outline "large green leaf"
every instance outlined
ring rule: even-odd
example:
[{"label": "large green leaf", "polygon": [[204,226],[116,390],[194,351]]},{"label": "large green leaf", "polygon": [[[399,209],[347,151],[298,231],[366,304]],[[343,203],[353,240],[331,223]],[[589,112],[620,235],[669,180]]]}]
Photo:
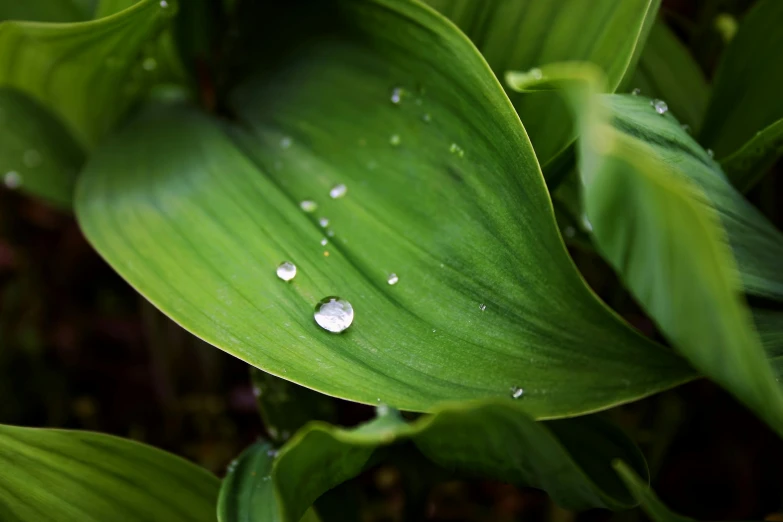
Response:
[{"label": "large green leaf", "polygon": [[611,462],[618,458],[631,462],[638,473],[647,476],[646,465],[639,451],[620,431],[597,418],[589,417],[540,423],[530,419],[519,404],[491,401],[482,403],[449,405],[408,425],[395,411],[379,408],[380,417],[351,430],[338,428],[322,423],[312,423],[299,432],[277,454],[268,444],[258,443],[247,450],[230,469],[221,490],[218,512],[220,522],[251,520],[262,522],[294,522],[325,491],[355,476],[378,461],[380,448],[409,441],[428,459],[443,467],[461,474],[498,479],[515,484],[540,488],[548,492],[556,503],[572,509],[599,507],[619,510],[636,504],[611,469]]},{"label": "large green leaf", "polygon": [[0,86],[10,86],[26,93],[60,116],[82,145],[92,146],[110,129],[136,96],[149,81],[146,75],[153,66],[152,62],[142,62],[138,59],[143,46],[167,24],[173,9],[170,3],[157,0],[144,0],[121,13],[94,21],[66,24],[8,21],[0,24]]},{"label": "large green leaf", "polygon": [[[496,74],[500,76],[509,70],[523,70],[541,66],[548,63],[577,60],[595,63],[605,71],[608,78],[606,89],[612,93],[633,66],[660,4],[660,0],[549,0],[425,0],[453,20],[474,42]],[[537,93],[529,96],[513,93],[511,98],[531,139],[540,164],[544,165],[565,148],[574,138],[570,114],[560,98],[552,93]]]},{"label": "large green leaf", "polygon": [[[330,395],[367,403],[381,401],[405,410],[430,410],[439,401],[511,396],[512,387],[524,388],[528,412],[536,418],[576,415],[632,400],[691,379],[693,371],[676,355],[649,342],[618,319],[588,289],[569,258],[556,228],[550,200],[525,132],[500,86],[475,48],[440,15],[415,2],[343,0],[321,4],[306,20],[276,3],[275,27],[261,33],[258,49],[278,48],[233,95],[232,106],[248,128],[246,132],[186,109],[154,110],[95,152],[79,181],[77,215],[86,236],[119,273],[159,308],[195,334],[263,370]],[[340,336],[326,332],[313,323],[313,309],[320,299],[334,294],[351,301],[357,315],[353,326]],[[396,105],[389,99],[397,85],[415,92],[417,83],[424,85],[421,104],[406,96]],[[298,265],[298,276],[287,284],[276,277],[275,268],[285,259]],[[341,199],[328,198],[331,186],[345,182],[349,193]],[[319,202],[318,213],[303,213],[298,203],[309,198]],[[399,284],[386,284],[390,273],[399,274]],[[318,225],[321,216],[331,220],[326,230]]]},{"label": "large green leaf", "polygon": [[0,517],[5,522],[37,522],[52,520],[60,522],[210,522],[214,520],[220,481],[206,471],[178,457],[142,444],[110,436],[87,432],[35,429],[0,425]]},{"label": "large green leaf", "polygon": [[780,51],[783,47],[783,33],[779,29],[783,23],[783,3],[779,0],[759,0],[742,21],[739,30],[724,54],[715,76],[714,87],[701,135],[701,142],[714,150],[717,157],[722,159],[737,151],[757,133],[783,117],[783,100],[779,87],[783,81],[783,70],[781,66]]},{"label": "large green leaf", "polygon": [[84,153],[61,123],[47,110],[25,95],[13,89],[0,87],[0,172],[3,176],[6,185],[11,188],[18,187],[25,191],[42,197],[62,207],[70,208],[77,172],[84,160]]},{"label": "large green leaf", "polygon": [[645,96],[664,99],[679,121],[690,126],[692,132],[697,133],[704,117],[709,96],[709,87],[699,66],[688,50],[665,24],[659,21],[655,23],[647,41],[630,85],[639,89]]},{"label": "large green leaf", "polygon": [[19,20],[45,22],[76,22],[90,19],[90,14],[84,2],[75,0],[35,0],[15,1],[11,0],[0,3],[0,21],[11,20]]},{"label": "large green leaf", "polygon": [[[765,355],[742,295],[738,271],[718,215],[713,206],[713,192],[701,188],[700,183],[710,187],[717,186],[714,161],[698,146],[670,115],[660,115],[650,102],[637,96],[597,96],[600,75],[590,64],[564,64],[545,67],[543,80],[524,75],[509,75],[510,83],[517,88],[562,87],[580,121],[579,162],[586,212],[592,227],[594,242],[666,336],[697,369],[725,387],[753,409],[779,433],[783,434],[783,395]],[[707,175],[696,174],[695,164],[704,164]],[[722,183],[731,191],[731,186],[722,178]]]}]

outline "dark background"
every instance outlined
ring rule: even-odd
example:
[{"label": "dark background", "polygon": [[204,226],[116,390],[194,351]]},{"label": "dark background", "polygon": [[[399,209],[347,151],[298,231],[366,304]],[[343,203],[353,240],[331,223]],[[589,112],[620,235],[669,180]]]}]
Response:
[{"label": "dark background", "polygon": [[[95,430],[140,440],[181,455],[221,475],[227,463],[263,432],[245,363],[191,336],[143,300],[99,258],[83,238],[72,216],[21,195],[0,188],[0,397],[0,423]],[[750,413],[715,385],[702,380],[607,413],[633,436],[648,456],[655,488],[664,502],[680,513],[705,520],[758,519],[783,520],[783,442]],[[599,511],[576,514],[557,509],[542,492],[486,481],[450,481],[435,487],[426,498],[423,516],[430,520],[502,521],[643,520],[639,511],[615,514]],[[692,50],[709,78],[725,45],[713,22],[716,13],[743,14],[751,1],[664,0],[663,16]],[[356,481],[363,521],[403,520],[406,496],[403,486],[408,471],[385,465],[367,472]],[[627,295],[618,296],[618,282],[608,267],[592,254],[573,250],[576,261],[594,289],[632,323],[649,335],[656,335],[654,327]],[[777,227],[783,226],[783,182],[780,163],[748,196]],[[351,425],[373,416],[372,408],[339,401],[341,422]]]}]

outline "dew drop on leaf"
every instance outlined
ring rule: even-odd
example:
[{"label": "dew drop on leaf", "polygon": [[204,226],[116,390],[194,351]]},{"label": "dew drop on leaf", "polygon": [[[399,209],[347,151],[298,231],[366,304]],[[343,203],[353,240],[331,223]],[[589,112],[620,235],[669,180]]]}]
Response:
[{"label": "dew drop on leaf", "polygon": [[318,222],[321,227],[324,228],[328,226],[329,224],[329,219],[325,217],[321,217]]},{"label": "dew drop on leaf", "polygon": [[296,276],[297,270],[295,265],[289,261],[285,261],[278,266],[276,271],[277,275],[281,280],[286,281],[290,281]]},{"label": "dew drop on leaf", "polygon": [[431,115],[428,113],[424,113],[422,116],[422,121],[426,123],[430,123],[432,118],[431,119]]},{"label": "dew drop on leaf", "polygon": [[400,104],[404,95],[404,89],[400,87],[395,87],[392,91],[391,98],[390,98],[392,103],[396,105]]},{"label": "dew drop on leaf", "polygon": [[395,134],[390,137],[389,142],[392,146],[399,146],[401,142],[401,139],[399,135]]},{"label": "dew drop on leaf", "polygon": [[300,208],[304,211],[309,213],[313,212],[317,210],[318,206],[316,202],[311,200],[304,200],[300,202]]},{"label": "dew drop on leaf", "polygon": [[631,95],[636,96],[640,95],[641,93],[641,89],[639,88],[635,88],[631,91]]},{"label": "dew drop on leaf", "polygon": [[398,283],[399,281],[399,277],[394,273],[392,273],[388,275],[387,281],[389,285],[394,285]]},{"label": "dew drop on leaf", "polygon": [[323,329],[333,333],[338,333],[342,332],[352,325],[354,317],[354,311],[352,305],[347,301],[335,296],[329,296],[321,300],[315,307],[314,317],[317,324]]},{"label": "dew drop on leaf", "polygon": [[479,309],[482,311],[485,311],[487,307],[485,303],[484,305],[483,303],[479,305]]},{"label": "dew drop on leaf", "polygon": [[513,399],[518,399],[523,396],[524,392],[524,389],[520,387],[515,386],[511,388],[511,395]]},{"label": "dew drop on leaf", "polygon": [[449,149],[451,153],[456,155],[460,158],[464,156],[464,151],[460,146],[455,143],[452,143]]},{"label": "dew drop on leaf", "polygon": [[336,199],[341,198],[347,193],[347,186],[344,184],[337,184],[330,190],[329,194],[332,199]]},{"label": "dew drop on leaf", "polygon": [[4,183],[7,188],[11,189],[15,189],[19,187],[22,183],[22,179],[20,175],[15,171],[8,171],[4,176]]},{"label": "dew drop on leaf", "polygon": [[707,149],[706,152],[710,158],[714,158],[714,151],[711,149]]},{"label": "dew drop on leaf", "polygon": [[321,246],[326,246],[328,243],[328,239],[326,238],[322,238],[320,242]]},{"label": "dew drop on leaf", "polygon": [[663,115],[669,110],[668,105],[665,101],[659,99],[655,99],[650,102],[653,107],[658,114]]}]

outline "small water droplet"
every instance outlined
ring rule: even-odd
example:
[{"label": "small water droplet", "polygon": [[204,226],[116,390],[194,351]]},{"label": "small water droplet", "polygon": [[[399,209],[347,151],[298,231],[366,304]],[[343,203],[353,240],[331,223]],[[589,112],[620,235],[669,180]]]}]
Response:
[{"label": "small water droplet", "polygon": [[379,404],[376,408],[376,416],[379,417],[385,416],[389,414],[390,410],[389,406],[384,404]]},{"label": "small water droplet", "polygon": [[484,305],[483,303],[479,305],[479,309],[482,311],[485,311],[487,307],[485,303]]},{"label": "small water droplet", "polygon": [[543,76],[542,72],[540,68],[533,68],[527,73],[532,77],[537,80],[540,80]]},{"label": "small water droplet", "polygon": [[714,151],[711,149],[706,149],[706,151],[707,155],[711,158],[714,158]]},{"label": "small water droplet", "polygon": [[300,208],[304,211],[308,213],[311,213],[317,210],[318,206],[316,202],[311,200],[304,200],[300,202]]},{"label": "small water droplet", "polygon": [[589,231],[587,232],[591,232],[593,231],[593,227],[591,222],[588,217],[587,214],[583,214],[581,220],[582,220],[582,224],[585,230]]},{"label": "small water droplet", "polygon": [[143,60],[142,64],[142,68],[146,71],[154,71],[157,67],[157,60],[152,57],[148,57]]},{"label": "small water droplet", "polygon": [[15,189],[22,185],[22,179],[20,175],[15,171],[8,171],[4,176],[4,183],[7,188],[11,189]]},{"label": "small water droplet", "polygon": [[455,143],[452,143],[449,149],[451,153],[456,155],[460,158],[464,156],[464,151],[460,146]]},{"label": "small water droplet", "polygon": [[354,317],[354,311],[352,305],[347,301],[335,296],[328,296],[323,299],[316,305],[314,315],[315,320],[318,325],[325,330],[335,333],[340,333],[347,329],[352,324]]},{"label": "small water droplet", "polygon": [[289,137],[283,137],[280,141],[280,147],[284,149],[287,149],[291,147],[292,143],[292,139]]},{"label": "small water droplet", "polygon": [[513,399],[518,399],[523,396],[525,390],[519,387],[515,386],[511,388],[511,395]]},{"label": "small water droplet", "polygon": [[278,277],[284,281],[289,281],[293,279],[296,275],[297,271],[296,267],[292,262],[287,261],[280,264],[277,268],[276,272]]},{"label": "small water droplet", "polygon": [[271,449],[267,451],[267,455],[272,458],[275,458],[278,454],[278,450],[274,449]]},{"label": "small water droplet", "polygon": [[329,219],[325,217],[321,217],[318,222],[321,227],[324,228],[328,226],[329,224]]},{"label": "small water droplet", "polygon": [[327,238],[322,238],[320,242],[321,246],[325,246],[329,243],[328,242]]},{"label": "small water droplet", "polygon": [[401,139],[399,135],[395,134],[394,134],[389,138],[389,143],[393,146],[399,146],[401,142]]},{"label": "small water droplet", "polygon": [[238,463],[237,460],[233,460],[228,464],[227,468],[227,472],[229,473],[232,473],[235,469]]},{"label": "small water droplet", "polygon": [[436,329],[433,329],[432,332],[435,333],[436,333]]},{"label": "small water droplet", "polygon": [[42,159],[41,154],[37,151],[33,149],[28,149],[30,150],[25,151],[23,157],[23,163],[29,168],[33,168],[38,167],[42,163]]},{"label": "small water droplet", "polygon": [[686,133],[691,134],[692,131],[690,125],[686,124],[681,124],[681,127]]},{"label": "small water droplet", "polygon": [[329,229],[328,231],[327,229],[327,236],[330,237],[334,237],[335,233],[333,230]]},{"label": "small water droplet", "polygon": [[252,388],[253,394],[256,398],[257,398],[261,396],[262,395],[262,391],[260,387],[255,386]]},{"label": "small water droplet", "polygon": [[631,91],[631,95],[636,96],[640,95],[641,93],[641,89],[639,88],[635,88]]},{"label": "small water droplet", "polygon": [[391,102],[396,105],[399,105],[401,102],[405,93],[404,89],[400,87],[396,87],[392,89],[391,98]]},{"label": "small water droplet", "polygon": [[399,278],[398,277],[395,273],[392,273],[388,275],[387,281],[389,285],[394,285],[398,283],[399,282]]},{"label": "small water droplet", "polygon": [[430,114],[428,113],[424,113],[422,116],[422,121],[426,123],[430,123],[432,119]]},{"label": "small water droplet", "polygon": [[655,99],[650,102],[653,107],[658,114],[663,115],[669,110],[668,105],[665,101],[659,99]]},{"label": "small water droplet", "polygon": [[163,9],[168,9],[169,7],[167,0],[162,0],[159,2],[159,6]]},{"label": "small water droplet", "polygon": [[347,193],[347,186],[344,184],[337,184],[330,190],[329,194],[332,199],[336,199],[341,198]]}]

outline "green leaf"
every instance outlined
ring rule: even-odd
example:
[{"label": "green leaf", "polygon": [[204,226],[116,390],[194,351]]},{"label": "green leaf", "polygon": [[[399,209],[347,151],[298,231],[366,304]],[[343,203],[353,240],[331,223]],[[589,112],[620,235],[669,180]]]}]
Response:
[{"label": "green leaf", "polygon": [[5,1],[0,4],[0,22],[7,20],[19,20],[43,22],[75,22],[87,20],[90,14],[83,2],[75,0],[27,0],[23,1]]},{"label": "green leaf", "polygon": [[[614,92],[629,70],[633,70],[634,56],[644,43],[647,25],[655,19],[661,0],[592,0],[588,2],[581,0],[481,0],[425,0],[453,20],[474,42],[497,75],[502,76],[507,70],[523,70],[541,66],[551,62],[574,61],[589,61],[601,67],[607,74],[607,92]],[[540,164],[545,165],[568,145],[575,138],[569,111],[558,96],[552,93],[537,93],[531,96],[511,92],[510,96],[532,142]]]},{"label": "green leaf", "polygon": [[732,184],[741,192],[747,192],[765,175],[783,153],[783,119],[779,119],[759,132],[738,150],[721,161],[722,166]]},{"label": "green leaf", "polygon": [[[719,168],[670,115],[660,116],[646,99],[636,96],[597,96],[600,74],[590,64],[561,64],[545,68],[543,81],[524,75],[509,75],[509,82],[516,88],[562,86],[580,122],[579,162],[586,211],[593,228],[593,238],[598,248],[669,340],[702,373],[724,386],[773,427],[779,434],[783,434],[783,395],[766,358],[741,291],[738,270],[719,217],[712,204],[719,185],[732,190],[724,178],[718,183]],[[744,225],[745,216],[731,216]],[[700,182],[712,189],[708,191],[700,187]]]},{"label": "green leaf", "polygon": [[779,85],[783,82],[783,69],[780,65],[780,51],[783,47],[783,34],[779,29],[783,23],[783,3],[778,0],[759,0],[741,22],[739,30],[724,53],[715,75],[714,88],[702,130],[700,142],[714,150],[717,158],[723,159],[739,150],[759,132],[783,117],[783,99],[780,95]]},{"label": "green leaf", "polygon": [[0,87],[0,173],[3,173],[5,184],[12,188],[17,186],[22,190],[41,197],[64,208],[70,208],[78,170],[84,161],[84,153],[71,137],[60,121],[33,100],[16,90]]},{"label": "green leaf", "polygon": [[88,432],[35,429],[0,425],[0,519],[10,522],[39,522],[45,520],[56,520],[60,522],[187,522],[213,522],[220,481],[208,472],[178,457],[145,445],[111,436]]},{"label": "green leaf", "polygon": [[414,444],[424,457],[447,469],[471,476],[488,477],[516,484],[544,489],[559,505],[573,509],[599,508],[626,509],[635,503],[610,467],[616,457],[632,462],[636,471],[647,477],[646,465],[638,449],[619,430],[595,417],[586,417],[541,423],[531,420],[519,404],[496,401],[480,403],[446,405],[435,413],[408,424],[393,410],[379,409],[379,418],[353,429],[344,429],[317,422],[310,424],[297,434],[276,454],[266,443],[258,443],[247,450],[231,468],[221,489],[218,512],[220,522],[245,520],[293,522],[325,491],[355,476],[377,462],[380,448],[407,442]]},{"label": "green leaf", "polygon": [[159,0],[143,0],[131,8],[115,15],[94,21],[68,24],[52,24],[8,21],[0,24],[0,86],[13,87],[29,95],[61,117],[77,140],[85,147],[91,147],[109,130],[149,82],[138,58],[144,45],[166,25],[173,7],[161,7]]},{"label": "green leaf", "polygon": [[[681,358],[640,336],[598,301],[577,272],[559,236],[545,185],[522,127],[502,89],[474,47],[443,18],[415,2],[345,0],[324,4],[308,18],[277,16],[279,34],[262,32],[279,50],[233,93],[232,105],[247,131],[186,109],[154,110],[97,150],[80,178],[76,203],[79,222],[89,240],[114,268],[150,301],[194,334],[267,372],[330,395],[370,404],[380,401],[408,411],[429,411],[440,401],[500,397],[510,399],[512,386],[525,387],[529,413],[537,419],[575,415],[633,400],[686,381],[694,374]],[[356,319],[342,336],[321,330],[313,320],[313,309],[323,297],[337,295],[353,303]],[[276,277],[275,268],[286,259],[298,265],[297,277],[287,284]],[[426,93],[404,97],[399,106],[389,101],[395,86],[414,94],[420,82]],[[308,215],[298,207],[306,198],[318,201],[319,211]],[[340,182],[348,186],[347,196],[331,200],[329,190]],[[340,34],[321,33],[307,23],[338,29]],[[287,37],[297,42],[296,54],[287,53]],[[399,274],[399,284],[386,284],[390,273]],[[321,216],[331,220],[326,230],[318,225]]]},{"label": "green leaf", "polygon": [[309,421],[316,420],[331,422],[336,421],[336,410],[334,400],[326,395],[320,394],[291,382],[253,368],[251,374],[253,389],[266,430],[270,438],[277,443],[281,443],[285,441]]},{"label": "green leaf", "polygon": [[666,101],[670,109],[680,122],[689,126],[694,133],[698,133],[705,113],[709,95],[709,87],[699,66],[688,49],[664,23],[659,21],[654,24],[641,56],[638,66],[630,83],[635,88],[639,88],[644,95],[653,98],[660,98]]},{"label": "green leaf", "polygon": [[626,485],[643,509],[653,522],[692,522],[693,519],[676,514],[672,512],[661,502],[650,488],[647,481],[640,478],[636,472],[628,466],[625,462],[618,460],[613,463],[613,466]]}]

